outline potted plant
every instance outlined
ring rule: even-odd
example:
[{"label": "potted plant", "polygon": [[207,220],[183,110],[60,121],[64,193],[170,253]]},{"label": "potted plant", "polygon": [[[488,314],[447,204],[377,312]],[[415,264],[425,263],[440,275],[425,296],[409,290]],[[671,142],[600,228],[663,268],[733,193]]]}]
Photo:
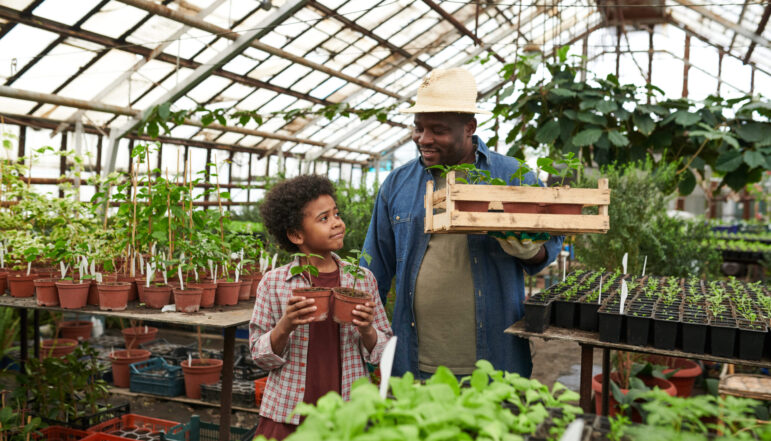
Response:
[{"label": "potted plant", "polygon": [[[55,283],[59,297],[59,302],[62,308],[69,309],[78,309],[84,307],[87,303],[90,288],[91,284],[86,262],[84,257],[76,254],[76,250],[71,250],[67,242],[61,242],[57,241],[56,252],[59,258],[59,262],[62,278]],[[78,282],[75,282],[72,277],[65,276],[70,268],[74,275],[75,267],[77,267],[78,273]]]},{"label": "potted plant", "polygon": [[682,304],[682,348],[684,352],[688,352],[700,354],[705,353],[707,337],[707,331],[709,323],[706,308],[703,283],[699,279],[692,277],[684,284],[685,296],[685,300]]},{"label": "potted plant", "polygon": [[[319,273],[317,267],[311,264],[311,258],[320,259],[324,260],[322,256],[315,254],[296,253],[292,255],[298,259],[299,264],[291,268],[290,272],[293,276],[300,274],[307,274],[307,280],[311,286],[307,287],[292,288],[292,296],[299,296],[314,299],[314,305],[317,309],[311,315],[315,321],[321,321],[326,320],[330,309],[330,301],[333,290],[326,288],[315,287],[313,284],[313,277],[318,277]],[[303,259],[305,259],[306,264],[303,264]]]},{"label": "potted plant", "polygon": [[130,384],[130,365],[133,363],[144,361],[149,359],[151,355],[150,351],[142,349],[127,349],[125,350],[112,351],[109,356],[112,363],[113,381],[115,387],[128,388]]},{"label": "potted plant", "polygon": [[713,281],[708,284],[706,300],[710,326],[710,346],[712,355],[726,357],[733,357],[735,351],[736,331],[736,321],[730,301],[722,285],[718,281]]},{"label": "potted plant", "polygon": [[[167,261],[161,253],[156,253],[151,256],[147,265],[146,278],[140,293],[144,298],[145,306],[156,309],[160,309],[169,304],[173,288],[168,283],[168,276],[166,270],[166,265]],[[163,283],[153,281],[156,276],[157,269],[160,265],[163,269],[159,272],[163,278]]]},{"label": "potted plant", "polygon": [[141,322],[136,322],[133,320],[130,321],[130,327],[121,329],[121,332],[124,338],[126,349],[133,349],[137,348],[142,344],[154,340],[156,337],[158,332],[158,328],[141,324]]},{"label": "potted plant", "polygon": [[28,232],[19,234],[11,238],[11,249],[8,256],[12,264],[12,271],[7,278],[7,284],[12,296],[21,298],[34,296],[34,284],[33,280],[39,276],[32,270],[32,265],[43,253],[44,247],[40,239]]},{"label": "potted plant", "polygon": [[93,324],[90,320],[72,320],[68,321],[57,321],[57,328],[60,336],[64,338],[79,340],[88,340],[91,336]]},{"label": "potted plant", "polygon": [[177,267],[178,277],[180,287],[173,290],[175,305],[177,311],[188,313],[198,312],[201,303],[202,289],[186,286],[184,281],[183,272],[187,271],[193,268],[193,265],[185,263],[185,256],[183,251],[180,257]]},{"label": "potted plant", "polygon": [[683,280],[671,277],[667,279],[666,285],[658,294],[658,299],[655,305],[655,312],[653,318],[653,343],[655,348],[670,350],[674,349],[678,336],[681,319]]},{"label": "potted plant", "polygon": [[104,282],[97,284],[97,287],[99,299],[99,306],[100,310],[104,310],[121,311],[126,309],[131,289],[131,282]]},{"label": "potted plant", "polygon": [[186,397],[200,400],[201,396],[200,384],[213,384],[219,381],[223,363],[222,360],[205,358],[203,351],[201,329],[199,325],[197,329],[199,359],[194,359],[191,357],[181,363],[184,376]]},{"label": "potted plant", "polygon": [[52,339],[46,339],[41,341],[40,354],[40,358],[41,360],[47,357],[62,357],[73,352],[78,345],[78,340],[66,338],[56,338]]},{"label": "potted plant", "polygon": [[365,291],[356,290],[356,282],[365,278],[365,272],[361,269],[360,264],[362,257],[368,264],[372,259],[365,251],[355,250],[351,250],[352,255],[345,259],[349,264],[342,267],[343,272],[351,275],[354,279],[354,283],[351,288],[339,287],[333,289],[334,297],[333,318],[337,323],[346,324],[352,323],[355,317],[352,313],[356,306],[361,305],[371,300],[371,295]]},{"label": "potted plant", "polygon": [[677,390],[676,396],[681,397],[690,397],[695,380],[702,372],[702,368],[697,362],[683,358],[661,356],[655,355],[647,355],[644,359],[654,365],[665,366],[667,367],[661,371],[674,386]]},{"label": "potted plant", "polygon": [[224,261],[224,265],[222,269],[222,279],[217,279],[218,265],[214,265],[213,270],[213,276],[215,280],[217,280],[217,288],[215,298],[215,304],[224,306],[229,305],[235,305],[238,303],[241,286],[241,282],[237,282],[230,273],[230,269],[233,265],[230,259],[230,253],[225,253],[227,257]]},{"label": "potted plant", "polygon": [[190,247],[191,259],[191,270],[194,275],[194,279],[188,282],[188,286],[192,288],[201,289],[202,293],[200,303],[200,308],[208,308],[214,306],[217,287],[216,281],[201,277],[205,272],[208,264],[218,254],[216,246],[207,234],[196,230],[194,233],[194,243],[197,245]]}]

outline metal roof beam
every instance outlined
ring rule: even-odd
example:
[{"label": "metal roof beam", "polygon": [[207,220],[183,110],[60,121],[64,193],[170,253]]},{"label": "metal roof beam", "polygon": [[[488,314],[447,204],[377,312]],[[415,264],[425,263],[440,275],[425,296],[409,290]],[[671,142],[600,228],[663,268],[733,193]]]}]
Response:
[{"label": "metal roof beam", "polygon": [[[445,19],[448,21],[463,34],[469,37],[477,44],[484,47],[484,43],[473,33],[469,30],[451,14],[446,11],[440,6],[432,0],[423,0],[423,2]],[[489,48],[489,52],[502,63],[506,63],[505,59],[498,54],[493,50]]]},{"label": "metal roof beam", "polygon": [[673,0],[681,5],[685,6],[708,19],[718,23],[724,27],[762,46],[771,48],[771,41],[723,17],[702,6],[693,3],[689,0]]},{"label": "metal roof beam", "polygon": [[[112,38],[88,31],[72,29],[64,24],[40,17],[25,16],[20,12],[0,5],[0,18],[74,38],[80,39],[104,46],[108,49],[115,49],[139,55],[145,58],[150,58],[154,56],[157,60],[194,70],[202,65],[198,62],[183,58],[178,58],[162,52],[154,55],[153,50],[140,45],[128,44],[124,41]],[[296,91],[273,85],[269,83],[221,69],[216,69],[211,74],[222,77],[241,84],[257,88],[261,88],[288,95],[320,105],[328,105],[333,103],[326,100],[319,99]]]},{"label": "metal roof beam", "polygon": [[[211,33],[232,40],[238,39],[240,34],[196,18],[190,15],[147,0],[118,0],[123,3],[158,15]],[[250,46],[260,50],[327,74],[395,98],[401,98],[399,95],[371,83],[310,61],[278,48],[256,41],[251,41]]]},{"label": "metal roof beam", "polygon": [[[756,35],[760,36],[764,31],[771,15],[771,2],[766,5],[763,15],[761,19],[755,32]],[[753,41],[750,45],[746,54],[743,61],[746,65],[748,63],[754,50],[756,43]]]}]

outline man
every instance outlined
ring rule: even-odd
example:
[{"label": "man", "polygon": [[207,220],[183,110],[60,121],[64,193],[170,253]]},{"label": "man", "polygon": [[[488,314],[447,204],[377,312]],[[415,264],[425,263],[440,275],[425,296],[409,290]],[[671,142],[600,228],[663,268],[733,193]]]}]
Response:
[{"label": "man", "polygon": [[[421,156],[394,170],[383,183],[378,193],[364,247],[372,259],[368,267],[376,277],[381,298],[384,304],[394,275],[397,281],[392,327],[398,341],[392,374],[401,375],[409,370],[419,378],[427,378],[441,365],[448,366],[457,377],[472,373],[476,360],[488,359],[496,368],[529,376],[533,367],[527,341],[504,333],[505,329],[522,317],[525,291],[523,269],[533,275],[554,260],[559,253],[563,237],[555,237],[544,243],[497,239],[484,235],[440,234],[424,234],[424,198],[427,180],[434,179],[435,189],[445,186],[444,177],[430,166],[469,163],[507,181],[519,166],[517,159],[492,152],[474,133],[477,127],[474,113],[490,114],[476,107],[477,90],[472,74],[461,68],[432,71],[417,90],[416,105],[402,112],[415,114],[413,137]],[[535,183],[535,177],[528,173],[525,183]]]}]

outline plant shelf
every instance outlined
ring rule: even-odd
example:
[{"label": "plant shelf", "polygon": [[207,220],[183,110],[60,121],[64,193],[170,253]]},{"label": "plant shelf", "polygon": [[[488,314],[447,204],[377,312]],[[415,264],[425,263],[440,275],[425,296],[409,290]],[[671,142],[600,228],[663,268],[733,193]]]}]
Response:
[{"label": "plant shelf", "polygon": [[[608,208],[610,201],[610,192],[607,179],[599,179],[597,189],[554,187],[539,187],[459,184],[455,183],[455,171],[447,173],[447,187],[435,191],[433,181],[428,181],[424,200],[426,212],[424,227],[426,233],[453,233],[470,234],[491,231],[544,232],[564,234],[599,233],[606,233],[610,227],[609,223]],[[599,206],[599,214],[560,214],[503,212],[505,203],[532,204]],[[488,203],[488,211],[462,211],[457,208],[458,202],[479,202]]]}]

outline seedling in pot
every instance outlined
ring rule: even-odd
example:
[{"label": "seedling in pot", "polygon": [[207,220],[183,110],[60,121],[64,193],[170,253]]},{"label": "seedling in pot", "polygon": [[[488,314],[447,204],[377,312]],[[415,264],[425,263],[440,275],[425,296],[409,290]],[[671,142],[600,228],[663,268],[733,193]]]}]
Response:
[{"label": "seedling in pot", "polygon": [[[308,280],[312,287],[313,285],[313,281],[312,277],[319,277],[319,272],[316,266],[312,265],[310,262],[311,257],[321,259],[323,260],[323,257],[319,255],[311,253],[308,254],[304,253],[295,253],[291,256],[300,258],[300,265],[295,266],[290,269],[290,273],[293,275],[304,273],[308,273]],[[302,264],[304,257],[307,264]]]},{"label": "seedling in pot", "polygon": [[370,255],[364,251],[353,249],[350,256],[344,260],[350,264],[342,267],[343,271],[351,275],[354,279],[354,284],[352,290],[355,291],[357,281],[365,279],[365,272],[360,268],[361,258],[365,260],[367,264],[370,264],[372,259]]}]

